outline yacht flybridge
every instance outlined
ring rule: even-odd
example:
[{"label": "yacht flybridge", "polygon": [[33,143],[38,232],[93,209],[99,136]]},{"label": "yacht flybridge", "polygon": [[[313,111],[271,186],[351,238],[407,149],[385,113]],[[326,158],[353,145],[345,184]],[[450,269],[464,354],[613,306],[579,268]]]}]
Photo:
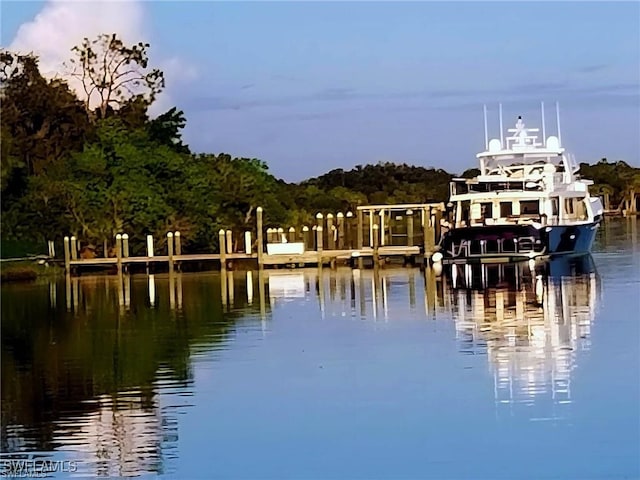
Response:
[{"label": "yacht flybridge", "polygon": [[514,128],[507,130],[511,135],[503,139],[502,128],[502,110],[500,109],[500,139],[488,140],[485,109],[485,150],[477,155],[480,165],[480,174],[472,179],[456,178],[451,182],[449,206],[453,208],[450,229],[442,236],[441,251],[445,262],[466,261],[474,259],[493,261],[498,258],[513,260],[573,253],[586,253],[590,251],[598,225],[604,215],[600,198],[590,196],[588,186],[594,182],[580,178],[574,157],[565,152],[561,145],[559,114],[558,110],[557,135],[545,137],[544,104],[542,110],[542,142],[538,141],[538,128],[527,128],[522,118],[518,117]]}]

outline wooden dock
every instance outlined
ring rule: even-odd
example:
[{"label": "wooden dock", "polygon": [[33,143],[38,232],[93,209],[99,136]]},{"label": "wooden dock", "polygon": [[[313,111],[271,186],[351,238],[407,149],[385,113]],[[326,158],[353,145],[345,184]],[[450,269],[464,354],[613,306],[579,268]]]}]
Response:
[{"label": "wooden dock", "polygon": [[[180,269],[182,265],[195,262],[213,262],[222,270],[234,269],[239,262],[246,268],[322,266],[348,265],[363,268],[365,264],[379,265],[395,258],[405,263],[424,264],[438,248],[440,218],[445,207],[441,204],[405,204],[401,205],[386,205],[358,206],[356,217],[352,213],[332,215],[316,214],[316,225],[287,228],[263,227],[263,213],[260,207],[256,210],[256,242],[252,241],[253,231],[236,232],[220,229],[219,238],[219,253],[187,253],[182,251],[182,238],[180,232],[168,232],[162,255],[155,255],[153,238],[149,235],[146,239],[146,255],[129,256],[129,237],[125,234],[117,234],[115,240],[115,256],[103,258],[81,258],[79,240],[73,236],[64,238],[64,263],[67,272],[78,274],[89,268],[116,268],[119,273],[132,267],[143,265],[148,269],[167,264],[169,271]],[[234,233],[244,240],[243,248],[238,251],[238,241],[233,241]]]}]

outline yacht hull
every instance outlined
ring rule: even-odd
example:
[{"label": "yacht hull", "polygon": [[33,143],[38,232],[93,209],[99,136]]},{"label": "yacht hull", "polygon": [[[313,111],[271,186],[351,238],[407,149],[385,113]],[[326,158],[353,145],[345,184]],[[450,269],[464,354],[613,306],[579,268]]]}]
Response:
[{"label": "yacht hull", "polygon": [[443,236],[441,253],[445,262],[451,262],[475,260],[483,262],[499,260],[508,261],[514,261],[545,256],[549,257],[557,255],[589,253],[593,244],[599,221],[587,224],[542,226],[538,225],[499,225],[459,228],[450,230]]}]

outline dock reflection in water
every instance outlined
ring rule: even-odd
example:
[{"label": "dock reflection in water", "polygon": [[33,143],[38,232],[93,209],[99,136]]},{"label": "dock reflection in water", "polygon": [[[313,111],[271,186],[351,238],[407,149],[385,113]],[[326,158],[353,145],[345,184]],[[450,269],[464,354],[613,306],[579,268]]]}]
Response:
[{"label": "dock reflection in water", "polygon": [[[182,274],[138,276],[66,278],[63,283],[30,288],[9,285],[2,290],[2,451],[6,453],[44,452],[56,459],[81,457],[81,470],[90,475],[123,476],[173,471],[172,462],[179,462],[179,416],[206,399],[196,396],[196,371],[211,362],[224,362],[218,353],[231,350],[242,332],[242,342],[256,348],[273,334],[271,324],[280,308],[291,304],[317,322],[343,318],[367,322],[432,322],[452,326],[452,351],[457,343],[461,354],[486,355],[495,380],[495,398],[498,405],[517,406],[550,401],[549,418],[562,418],[554,408],[571,400],[571,373],[576,365],[576,352],[588,349],[590,328],[598,298],[599,283],[590,257],[536,266],[533,273],[528,264],[490,266],[454,267],[439,278],[431,269],[337,270],[277,270],[220,274]],[[354,353],[353,364],[368,361]]]}]

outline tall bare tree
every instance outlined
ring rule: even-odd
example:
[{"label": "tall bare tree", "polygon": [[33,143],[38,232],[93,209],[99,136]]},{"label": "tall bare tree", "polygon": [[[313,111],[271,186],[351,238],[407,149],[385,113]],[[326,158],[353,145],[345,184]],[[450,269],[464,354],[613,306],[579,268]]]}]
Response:
[{"label": "tall bare tree", "polygon": [[150,69],[147,51],[149,44],[141,42],[128,47],[114,34],[101,34],[94,40],[84,39],[82,44],[73,48],[74,57],[68,66],[71,74],[80,81],[85,95],[84,103],[87,111],[96,113],[99,118],[105,118],[111,110],[117,110],[134,99],[139,99],[150,105],[165,86],[163,73],[158,69]]}]

